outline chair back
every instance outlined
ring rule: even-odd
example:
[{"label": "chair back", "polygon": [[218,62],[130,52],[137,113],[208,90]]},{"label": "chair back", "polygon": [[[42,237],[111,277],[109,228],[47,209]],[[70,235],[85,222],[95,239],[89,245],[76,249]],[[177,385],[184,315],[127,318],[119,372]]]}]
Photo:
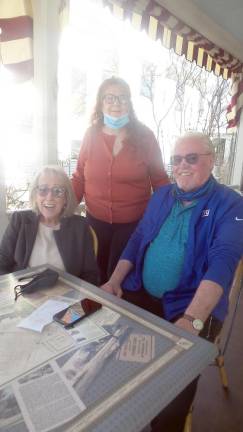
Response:
[{"label": "chair back", "polygon": [[243,282],[243,257],[239,262],[234,275],[229,294],[229,310],[226,318],[223,325],[222,330],[215,341],[219,348],[223,355],[227,347],[232,330],[237,310],[239,300],[241,293]]},{"label": "chair back", "polygon": [[93,245],[95,257],[97,257],[98,251],[98,241],[97,236],[93,228],[89,225],[89,228],[92,235],[93,241]]}]

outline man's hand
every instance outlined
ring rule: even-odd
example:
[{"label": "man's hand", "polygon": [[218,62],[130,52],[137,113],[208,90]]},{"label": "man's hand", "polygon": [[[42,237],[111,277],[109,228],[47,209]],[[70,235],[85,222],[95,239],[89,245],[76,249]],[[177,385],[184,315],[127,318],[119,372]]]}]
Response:
[{"label": "man's hand", "polygon": [[122,283],[124,279],[129,272],[133,268],[133,264],[129,261],[124,259],[118,261],[118,263],[110,279],[104,284],[100,287],[104,290],[118,297],[122,297],[123,292],[121,286]]},{"label": "man's hand", "polygon": [[117,283],[116,283],[109,281],[107,282],[100,287],[105,291],[117,296],[117,297],[121,298],[123,293],[121,286]]},{"label": "man's hand", "polygon": [[200,332],[193,328],[192,322],[182,317],[175,322],[175,326],[176,325],[184,330],[185,330],[195,335],[198,335],[199,333]]}]

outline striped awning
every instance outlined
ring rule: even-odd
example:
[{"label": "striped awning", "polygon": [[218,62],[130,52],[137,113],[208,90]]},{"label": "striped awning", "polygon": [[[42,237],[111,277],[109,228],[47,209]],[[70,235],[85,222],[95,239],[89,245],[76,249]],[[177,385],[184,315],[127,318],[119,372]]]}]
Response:
[{"label": "striped awning", "polygon": [[0,0],[0,7],[0,61],[6,68],[12,72],[18,81],[22,81],[30,79],[33,75],[33,50],[32,46],[33,36],[33,25],[31,0]]},{"label": "striped awning", "polygon": [[184,55],[190,61],[195,61],[198,66],[205,67],[208,72],[213,71],[217,76],[221,76],[225,79],[232,78],[233,101],[228,109],[228,129],[233,132],[239,121],[241,109],[243,105],[243,81],[242,77],[243,67],[243,63],[232,55],[216,45],[173,15],[157,1],[151,0],[103,0],[104,6],[108,6],[114,15],[123,19],[129,19],[134,27],[141,30],[146,30],[150,37],[156,40],[160,40],[165,47],[172,49],[179,55]]},{"label": "striped awning", "polygon": [[227,128],[228,132],[235,132],[239,124],[242,110],[243,106],[243,73],[239,73],[237,74],[233,74],[232,77],[232,85],[231,92],[232,96],[230,104],[227,108],[227,114],[228,126]]}]

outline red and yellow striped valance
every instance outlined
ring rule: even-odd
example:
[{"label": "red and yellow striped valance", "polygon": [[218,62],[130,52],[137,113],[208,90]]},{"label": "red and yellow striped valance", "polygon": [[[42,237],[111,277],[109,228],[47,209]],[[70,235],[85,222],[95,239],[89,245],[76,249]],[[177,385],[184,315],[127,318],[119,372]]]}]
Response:
[{"label": "red and yellow striped valance", "polygon": [[119,16],[124,19],[129,18],[136,27],[142,30],[146,30],[151,37],[155,39],[160,39],[164,46],[168,48],[173,48],[176,53],[180,55],[185,55],[188,60],[196,62],[199,66],[204,67],[209,71],[214,71],[217,75],[221,75],[226,79],[230,77],[232,73],[242,72],[243,63],[221,48],[216,46],[202,35],[178,19],[156,1],[152,0],[103,0],[103,4],[109,7],[115,15]]},{"label": "red and yellow striped valance", "polygon": [[243,63],[232,55],[216,45],[173,15],[157,1],[153,0],[103,0],[104,6],[108,6],[113,14],[123,19],[130,19],[131,23],[138,29],[147,31],[150,37],[156,40],[161,40],[162,44],[169,49],[172,48],[179,55],[184,55],[190,61],[195,61],[198,66],[206,68],[209,72],[213,71],[217,76],[221,76],[226,79],[231,77],[232,81],[232,100],[228,110],[228,131],[234,131],[239,121],[241,110],[243,106]]},{"label": "red and yellow striped valance", "polygon": [[243,73],[239,73],[237,74],[233,74],[231,78],[232,78],[232,86],[231,90],[232,96],[230,104],[227,109],[227,111],[228,129],[227,127],[228,132],[235,132],[239,124],[242,110],[243,106]]},{"label": "red and yellow striped valance", "polygon": [[0,60],[7,69],[14,73],[16,79],[20,81],[30,79],[33,75],[33,49],[32,45],[33,37],[33,25],[31,1],[29,0],[0,0],[0,27],[1,31],[0,38]]}]

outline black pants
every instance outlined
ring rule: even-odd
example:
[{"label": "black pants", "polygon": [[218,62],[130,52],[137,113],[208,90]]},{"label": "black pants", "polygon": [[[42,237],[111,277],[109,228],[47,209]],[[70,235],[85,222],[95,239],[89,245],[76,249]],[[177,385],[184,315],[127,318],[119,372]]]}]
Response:
[{"label": "black pants", "polygon": [[110,277],[114,270],[122,252],[126,245],[132,233],[136,227],[138,221],[130,223],[115,223],[111,224],[97,219],[87,213],[87,222],[91,225],[95,232],[98,240],[98,251],[97,260],[100,271],[100,276],[101,284],[105,283]]},{"label": "black pants", "polygon": [[[198,376],[166,407],[151,421],[151,428],[152,432],[183,432],[185,421],[191,405],[194,399],[197,387],[199,376]],[[141,290],[137,292],[132,292],[124,291],[123,298],[128,301],[163,318],[163,309],[161,303],[161,301],[151,296],[144,290]],[[210,317],[206,322],[200,336],[212,342],[213,342],[221,329],[222,323],[214,317]],[[173,321],[175,321],[180,317],[176,317]]]}]

